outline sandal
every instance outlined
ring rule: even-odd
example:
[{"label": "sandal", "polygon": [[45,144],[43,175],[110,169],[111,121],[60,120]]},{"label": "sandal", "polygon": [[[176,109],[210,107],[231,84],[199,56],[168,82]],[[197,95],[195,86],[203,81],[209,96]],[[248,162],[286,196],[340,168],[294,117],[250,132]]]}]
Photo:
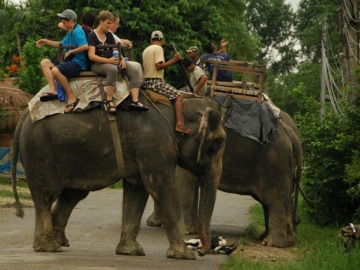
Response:
[{"label": "sandal", "polygon": [[65,109],[64,113],[67,114],[68,114],[72,113],[79,102],[80,101],[77,97],[76,100],[76,101],[72,103],[66,105],[66,108],[71,108],[69,111],[65,111],[67,110]]},{"label": "sandal", "polygon": [[56,94],[51,93],[49,92],[50,93],[45,93],[44,95],[40,97],[40,101],[43,102],[45,102],[58,99],[58,95]]},{"label": "sandal", "polygon": [[106,111],[111,114],[116,114],[116,108],[114,104],[114,100],[112,99],[110,100],[104,100],[104,104],[106,108]]},{"label": "sandal", "polygon": [[134,102],[136,101],[132,101],[130,104],[130,107],[137,110],[141,111],[145,111],[149,110],[149,108],[143,104],[138,101]]}]

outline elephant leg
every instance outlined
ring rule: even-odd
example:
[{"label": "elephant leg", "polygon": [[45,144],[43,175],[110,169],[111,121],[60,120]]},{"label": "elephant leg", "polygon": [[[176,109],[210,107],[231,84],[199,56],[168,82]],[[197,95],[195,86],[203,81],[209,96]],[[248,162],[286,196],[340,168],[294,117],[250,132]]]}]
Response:
[{"label": "elephant leg", "polygon": [[187,248],[184,243],[185,235],[185,227],[184,220],[182,212],[182,208],[178,189],[176,185],[169,183],[163,184],[158,190],[156,198],[153,199],[158,202],[158,205],[161,218],[163,221],[163,226],[168,238],[170,245],[166,253],[167,258],[182,259],[196,259],[196,255],[194,251]]},{"label": "elephant leg", "polygon": [[134,185],[130,184],[127,180],[123,180],[123,206],[122,223],[122,227],[120,241],[116,248],[116,254],[123,255],[142,256],[146,255],[143,249],[136,239],[138,235],[140,228],[141,220],[145,207],[148,197],[148,193],[143,185]]},{"label": "elephant leg", "polygon": [[62,246],[69,247],[69,242],[65,234],[65,229],[71,214],[76,205],[89,194],[89,191],[82,190],[68,189],[64,189],[61,194],[59,198],[57,199],[56,204],[52,211],[52,220],[55,240]]},{"label": "elephant leg", "polygon": [[41,252],[58,252],[62,251],[60,244],[55,240],[53,231],[51,210],[53,202],[56,200],[56,197],[39,191],[39,189],[30,188],[33,200],[34,200],[35,214],[35,230],[33,246],[34,251]]},{"label": "elephant leg", "polygon": [[158,227],[162,226],[162,221],[160,220],[158,207],[156,202],[154,202],[154,210],[152,214],[151,214],[147,220],[147,226]]},{"label": "elephant leg", "polygon": [[287,227],[287,211],[285,206],[283,204],[279,205],[268,205],[269,211],[269,229],[268,233],[266,237],[263,241],[262,244],[266,246],[283,247],[288,247],[287,232],[288,228]]},{"label": "elephant leg", "polygon": [[269,210],[267,206],[263,203],[261,203],[263,208],[265,228],[264,232],[261,234],[260,239],[263,240],[266,238],[269,232]]}]

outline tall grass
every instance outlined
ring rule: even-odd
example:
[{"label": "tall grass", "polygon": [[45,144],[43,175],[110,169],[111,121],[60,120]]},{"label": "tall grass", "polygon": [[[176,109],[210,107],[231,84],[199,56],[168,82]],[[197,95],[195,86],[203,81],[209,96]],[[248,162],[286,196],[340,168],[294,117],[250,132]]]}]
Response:
[{"label": "tall grass", "polygon": [[[297,259],[285,262],[276,262],[254,261],[241,257],[241,254],[232,256],[221,268],[225,270],[239,270],[243,269],[250,270],[330,270],[356,270],[360,269],[360,246],[358,243],[353,250],[347,252],[343,246],[338,244],[338,238],[339,228],[321,228],[302,218],[302,221],[297,228],[296,237],[296,248],[292,251],[298,254]],[[246,241],[253,241],[258,237],[263,230],[263,215],[261,205],[257,204],[250,211],[251,224],[245,234]]]}]

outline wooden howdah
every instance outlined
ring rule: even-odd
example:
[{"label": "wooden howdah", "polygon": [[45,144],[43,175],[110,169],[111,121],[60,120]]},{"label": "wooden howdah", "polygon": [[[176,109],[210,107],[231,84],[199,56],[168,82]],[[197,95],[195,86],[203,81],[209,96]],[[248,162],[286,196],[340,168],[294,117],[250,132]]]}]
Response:
[{"label": "wooden howdah", "polygon": [[[212,78],[207,83],[211,91],[209,96],[226,96],[231,95],[237,99],[251,100],[259,102],[262,102],[263,84],[265,79],[265,75],[266,67],[262,65],[255,64],[254,62],[236,61],[235,60],[225,61],[208,60],[204,63],[210,63],[214,65],[213,74]],[[224,82],[220,81],[216,81],[218,70],[225,70],[241,74],[241,81]]]}]

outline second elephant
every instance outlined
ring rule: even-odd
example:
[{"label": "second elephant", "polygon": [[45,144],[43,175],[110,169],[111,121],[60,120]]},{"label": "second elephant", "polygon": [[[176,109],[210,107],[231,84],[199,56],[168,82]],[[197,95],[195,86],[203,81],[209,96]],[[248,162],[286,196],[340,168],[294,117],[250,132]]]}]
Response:
[{"label": "second elephant", "polygon": [[[241,135],[230,129],[226,128],[227,139],[223,157],[223,173],[218,188],[223,191],[243,195],[249,195],[262,204],[265,220],[265,230],[261,237],[263,245],[281,247],[286,247],[294,245],[294,230],[297,223],[296,210],[302,164],[302,151],[299,133],[291,117],[286,112],[281,112],[276,134],[269,145],[265,147],[258,143]],[[188,233],[194,233],[197,229],[197,198],[199,183],[195,174],[177,167],[177,180],[181,187],[182,204]],[[156,210],[149,218],[147,222],[151,227],[162,223],[157,217]]]}]

